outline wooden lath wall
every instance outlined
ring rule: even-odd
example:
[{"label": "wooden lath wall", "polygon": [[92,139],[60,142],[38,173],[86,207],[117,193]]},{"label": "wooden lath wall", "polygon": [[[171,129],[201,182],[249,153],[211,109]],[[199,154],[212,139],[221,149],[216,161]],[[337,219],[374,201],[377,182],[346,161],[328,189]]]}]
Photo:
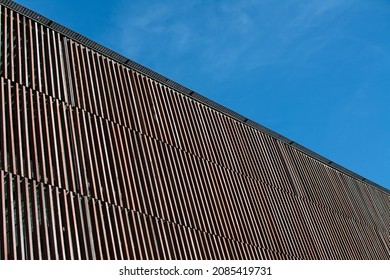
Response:
[{"label": "wooden lath wall", "polygon": [[389,241],[389,194],[337,170],[274,138],[205,105],[159,82],[96,52],[37,22],[1,5],[0,74],[0,259],[389,259],[390,246]]}]

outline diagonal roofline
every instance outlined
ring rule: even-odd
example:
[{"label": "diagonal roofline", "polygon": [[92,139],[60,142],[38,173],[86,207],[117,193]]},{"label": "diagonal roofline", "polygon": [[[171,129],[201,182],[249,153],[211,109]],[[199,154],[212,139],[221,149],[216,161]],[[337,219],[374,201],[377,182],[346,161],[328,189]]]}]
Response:
[{"label": "diagonal roofline", "polygon": [[142,74],[151,78],[185,95],[190,97],[203,104],[236,120],[260,131],[276,139],[281,141],[311,157],[333,168],[375,188],[390,195],[390,190],[352,171],[324,157],[286,137],[274,131],[269,129],[258,123],[249,119],[242,115],[224,106],[219,104],[196,92],[138,63],[123,56],[116,52],[93,41],[84,36],[37,13],[11,0],[0,0],[0,4],[17,12],[64,35],[65,36],[103,55]]}]

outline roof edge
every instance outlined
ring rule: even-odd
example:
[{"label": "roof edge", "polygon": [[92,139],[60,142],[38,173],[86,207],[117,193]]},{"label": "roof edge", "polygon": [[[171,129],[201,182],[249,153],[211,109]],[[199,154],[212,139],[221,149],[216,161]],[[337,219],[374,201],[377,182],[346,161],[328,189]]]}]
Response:
[{"label": "roof edge", "polygon": [[224,106],[219,104],[188,88],[136,62],[129,59],[110,49],[99,44],[76,32],[49,19],[11,0],[0,0],[0,4],[17,12],[66,36],[71,39],[107,57],[163,84],[173,89],[194,99],[199,102],[235,119],[240,122],[264,133],[276,139],[281,141],[311,157],[335,169],[375,188],[390,195],[390,190],[328,159],[272,130],[265,127]]}]

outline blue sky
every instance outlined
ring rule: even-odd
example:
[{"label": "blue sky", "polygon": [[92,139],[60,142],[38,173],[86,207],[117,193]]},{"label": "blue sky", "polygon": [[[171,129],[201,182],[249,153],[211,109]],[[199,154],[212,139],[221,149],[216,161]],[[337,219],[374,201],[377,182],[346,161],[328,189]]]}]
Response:
[{"label": "blue sky", "polygon": [[390,31],[390,1],[383,0],[359,1],[330,0],[326,1],[305,1],[301,0],[213,1],[137,1],[113,0],[109,1],[41,0],[19,0],[17,2],[116,51],[125,56],[289,138],[347,168],[385,187],[390,189]]}]

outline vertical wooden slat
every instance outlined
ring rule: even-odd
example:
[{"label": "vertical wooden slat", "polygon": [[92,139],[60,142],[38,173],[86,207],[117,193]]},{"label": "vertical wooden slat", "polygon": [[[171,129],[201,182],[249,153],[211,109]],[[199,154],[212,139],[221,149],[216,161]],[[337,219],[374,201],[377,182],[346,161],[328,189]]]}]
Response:
[{"label": "vertical wooden slat", "polygon": [[8,171],[8,155],[9,151],[7,147],[7,126],[6,109],[7,111],[6,104],[6,98],[8,90],[6,92],[6,86],[5,81],[3,77],[1,77],[0,82],[0,89],[1,87],[0,96],[0,124],[1,124],[0,128],[1,142],[0,141],[1,148],[0,146],[1,152],[1,162],[0,166],[4,171]]},{"label": "vertical wooden slat", "polygon": [[85,136],[84,123],[82,118],[84,114],[82,110],[76,109],[74,111],[74,122],[75,128],[72,127],[73,131],[73,138],[75,142],[75,149],[77,162],[78,174],[79,188],[79,192],[83,195],[88,195],[88,189],[89,185],[86,164],[86,158],[84,155],[85,150],[84,147],[84,142],[86,141]]},{"label": "vertical wooden slat", "polygon": [[56,192],[56,188],[51,186],[47,186],[46,189],[47,196],[46,197],[47,199],[46,206],[48,210],[47,212],[48,218],[47,216],[49,226],[48,227],[50,231],[49,233],[50,239],[50,245],[51,257],[54,259],[59,259],[60,255],[59,254],[59,245],[60,245],[57,233],[58,233],[59,229],[55,218],[57,210],[58,211],[54,206],[54,201],[53,192]]},{"label": "vertical wooden slat", "polygon": [[16,64],[15,68],[15,81],[21,83],[22,85],[22,51],[23,49],[21,45],[22,36],[21,31],[21,16],[18,12],[15,17],[16,27],[16,36],[15,34],[16,42],[16,49],[15,60]]},{"label": "vertical wooden slat", "polygon": [[126,229],[126,224],[124,216],[123,218],[124,213],[124,209],[120,207],[117,207],[116,210],[117,210],[118,218],[118,235],[121,239],[121,250],[123,251],[122,255],[122,259],[131,259],[130,251],[131,241],[129,243],[129,239],[128,232]]},{"label": "vertical wooden slat", "polygon": [[16,196],[14,205],[16,205],[17,217],[18,224],[16,227],[18,230],[18,238],[17,242],[18,246],[17,259],[20,259],[25,260],[26,258],[26,250],[25,246],[27,245],[25,242],[25,231],[26,223],[25,210],[23,203],[22,190],[23,186],[19,175],[16,178]]},{"label": "vertical wooden slat", "polygon": [[82,89],[83,89],[82,93],[85,100],[84,102],[83,109],[87,110],[89,112],[93,112],[93,105],[91,95],[93,94],[89,85],[90,81],[90,73],[87,72],[86,63],[85,53],[86,51],[85,47],[81,46],[78,47],[79,53],[79,63],[80,77],[82,84]]},{"label": "vertical wooden slat", "polygon": [[87,152],[89,152],[90,160],[89,164],[91,165],[92,179],[93,196],[98,199],[102,199],[104,198],[103,191],[103,184],[101,180],[100,168],[99,164],[101,164],[99,157],[100,154],[99,154],[95,145],[96,139],[94,136],[93,131],[93,126],[94,118],[91,117],[93,116],[89,116],[88,115],[86,125],[89,130],[85,132],[89,135],[90,139],[90,147],[91,149]]},{"label": "vertical wooden slat", "polygon": [[39,193],[38,186],[34,180],[31,187],[32,189],[32,204],[33,202],[32,210],[33,218],[32,216],[33,222],[32,224],[33,228],[33,232],[34,254],[34,259],[42,260],[42,247],[41,242],[40,221],[40,215],[39,213],[41,206],[39,198]]},{"label": "vertical wooden slat", "polygon": [[2,215],[0,217],[0,224],[1,228],[0,229],[1,235],[3,238],[1,239],[0,254],[0,258],[3,260],[7,260],[9,252],[8,243],[9,240],[7,232],[8,216],[4,213],[6,213],[7,205],[7,187],[5,181],[6,180],[5,176],[5,172],[2,170],[0,170],[0,207]]},{"label": "vertical wooden slat", "polygon": [[115,238],[116,243],[115,241],[116,253],[117,253],[116,258],[121,260],[124,258],[123,255],[123,248],[122,244],[123,240],[122,239],[123,237],[124,236],[119,234],[118,220],[119,220],[117,213],[118,207],[116,206],[111,206],[109,210],[109,214],[112,219],[111,218],[112,226],[112,232],[113,238]]},{"label": "vertical wooden slat", "polygon": [[89,230],[89,234],[93,236],[91,237],[94,242],[93,259],[104,259],[102,248],[102,243],[101,239],[102,237],[100,233],[99,226],[99,221],[98,212],[96,208],[98,205],[96,200],[92,199],[86,201],[89,205],[89,225],[90,229]]},{"label": "vertical wooden slat", "polygon": [[49,211],[47,203],[47,198],[46,198],[48,191],[46,187],[43,183],[39,183],[39,188],[38,192],[39,192],[40,201],[39,202],[41,207],[39,212],[40,216],[40,225],[41,231],[40,229],[42,244],[41,242],[43,252],[42,253],[43,258],[49,260],[53,258],[51,251],[52,248],[50,243],[49,230]]},{"label": "vertical wooden slat", "polygon": [[15,40],[14,39],[14,35],[15,31],[14,26],[14,21],[15,13],[12,9],[11,11],[10,9],[8,17],[9,29],[9,54],[9,70],[8,77],[13,81],[15,81],[15,52],[16,48],[14,45]]},{"label": "vertical wooden slat", "polygon": [[75,129],[80,128],[75,125],[77,124],[75,118],[77,112],[77,108],[75,109],[71,108],[70,106],[68,113],[69,120],[68,129],[70,129],[69,133],[70,135],[69,139],[69,143],[72,143],[72,150],[67,152],[72,155],[73,167],[73,176],[71,177],[72,181],[72,190],[76,192],[81,192],[82,184],[82,180],[80,162],[78,147],[79,137],[75,136],[78,135],[80,130]]},{"label": "vertical wooden slat", "polygon": [[31,174],[32,168],[31,163],[32,163],[30,151],[30,138],[32,138],[29,131],[29,119],[28,112],[27,99],[29,95],[29,91],[23,85],[22,89],[21,98],[22,99],[21,104],[22,109],[21,112],[21,131],[20,133],[24,135],[19,137],[23,143],[22,148],[24,157],[21,158],[22,163],[23,162],[25,177],[32,179]]},{"label": "vertical wooden slat", "polygon": [[24,216],[26,228],[25,227],[26,241],[25,240],[26,244],[25,243],[26,251],[26,259],[30,260],[34,259],[34,250],[33,243],[34,245],[33,234],[33,219],[34,219],[32,211],[33,210],[32,197],[32,191],[33,187],[32,182],[26,179],[23,182],[22,191],[23,195],[24,211]]},{"label": "vertical wooden slat", "polygon": [[54,213],[53,218],[54,220],[55,218],[56,229],[54,233],[56,236],[57,241],[58,245],[56,245],[58,248],[58,255],[57,259],[59,259],[63,260],[67,259],[65,243],[65,237],[66,239],[64,227],[66,224],[63,223],[63,219],[66,214],[65,213],[63,208],[62,207],[63,202],[62,200],[62,196],[63,194],[61,190],[56,187],[52,189],[53,194],[53,199],[52,208]]},{"label": "vertical wooden slat", "polygon": [[28,86],[29,84],[29,77],[28,64],[29,58],[28,37],[28,23],[27,25],[28,19],[24,16],[23,15],[21,24],[22,26],[22,31],[21,29],[22,35],[21,34],[22,39],[22,43],[23,43],[21,47],[23,56],[21,60],[21,69],[22,67],[21,73],[22,77],[21,78],[21,83],[24,85]]},{"label": "vertical wooden slat", "polygon": [[134,209],[134,203],[130,202],[129,196],[131,196],[130,189],[132,184],[130,178],[129,171],[128,158],[126,158],[124,144],[125,139],[121,136],[123,135],[124,136],[123,130],[118,126],[117,126],[113,128],[117,130],[113,132],[119,137],[115,137],[115,143],[116,147],[115,148],[118,153],[119,161],[119,168],[121,172],[122,186],[122,192],[121,196],[123,196],[124,203],[121,205],[129,209]]},{"label": "vertical wooden slat", "polygon": [[7,102],[7,122],[8,122],[6,127],[7,137],[6,141],[8,144],[9,149],[4,149],[7,151],[8,157],[7,163],[9,164],[9,170],[15,174],[17,173],[16,164],[15,151],[15,147],[16,143],[14,133],[15,133],[14,126],[14,121],[13,117],[14,109],[12,105],[14,104],[14,101],[12,97],[16,94],[15,93],[12,88],[11,83],[8,79],[7,88],[8,97]]},{"label": "vertical wooden slat", "polygon": [[[63,124],[67,123],[66,116],[64,112],[66,109],[64,103],[61,103],[56,100],[54,105],[54,114],[53,125],[57,126],[58,134],[57,141],[59,158],[57,164],[58,181],[58,185],[60,188],[64,188],[68,190],[70,189],[69,184],[69,178],[72,173],[68,171],[68,166],[71,161],[66,157],[68,156],[65,149],[65,144],[67,139],[64,138],[68,136],[66,128],[64,129],[65,125]],[[64,136],[65,133],[65,137]]]},{"label": "vertical wooden slat", "polygon": [[81,247],[79,235],[81,234],[79,230],[79,226],[77,222],[77,215],[75,203],[75,197],[74,193],[70,192],[67,192],[67,204],[69,216],[69,229],[73,246],[73,255],[74,259],[82,259]]},{"label": "vertical wooden slat", "polygon": [[69,49],[71,45],[69,38],[63,37],[63,48],[65,59],[65,71],[67,75],[66,77],[68,85],[69,99],[69,103],[73,106],[75,106],[75,102],[74,91],[75,90],[73,78],[73,72],[71,66],[70,50]]},{"label": "vertical wooden slat", "polygon": [[2,70],[1,68],[2,77],[9,78],[8,75],[8,43],[9,39],[8,22],[7,20],[9,11],[8,9],[4,7],[2,11],[1,17],[1,22],[2,34],[1,32],[2,38],[2,48],[1,50],[2,54],[1,58],[3,59],[2,64]]},{"label": "vertical wooden slat", "polygon": [[104,214],[103,209],[104,205],[101,201],[97,201],[97,206],[98,218],[100,218],[96,221],[99,221],[99,230],[102,241],[102,250],[103,252],[102,259],[108,260],[112,259],[112,257],[109,250],[110,248],[108,243],[108,239],[106,231],[107,226],[104,218]]},{"label": "vertical wooden slat", "polygon": [[78,229],[78,234],[80,242],[80,247],[81,259],[88,260],[90,259],[89,250],[90,246],[88,246],[88,243],[86,229],[86,223],[84,215],[83,207],[84,203],[83,202],[84,198],[78,195],[77,194],[74,198],[75,213],[75,217],[77,221]]}]

